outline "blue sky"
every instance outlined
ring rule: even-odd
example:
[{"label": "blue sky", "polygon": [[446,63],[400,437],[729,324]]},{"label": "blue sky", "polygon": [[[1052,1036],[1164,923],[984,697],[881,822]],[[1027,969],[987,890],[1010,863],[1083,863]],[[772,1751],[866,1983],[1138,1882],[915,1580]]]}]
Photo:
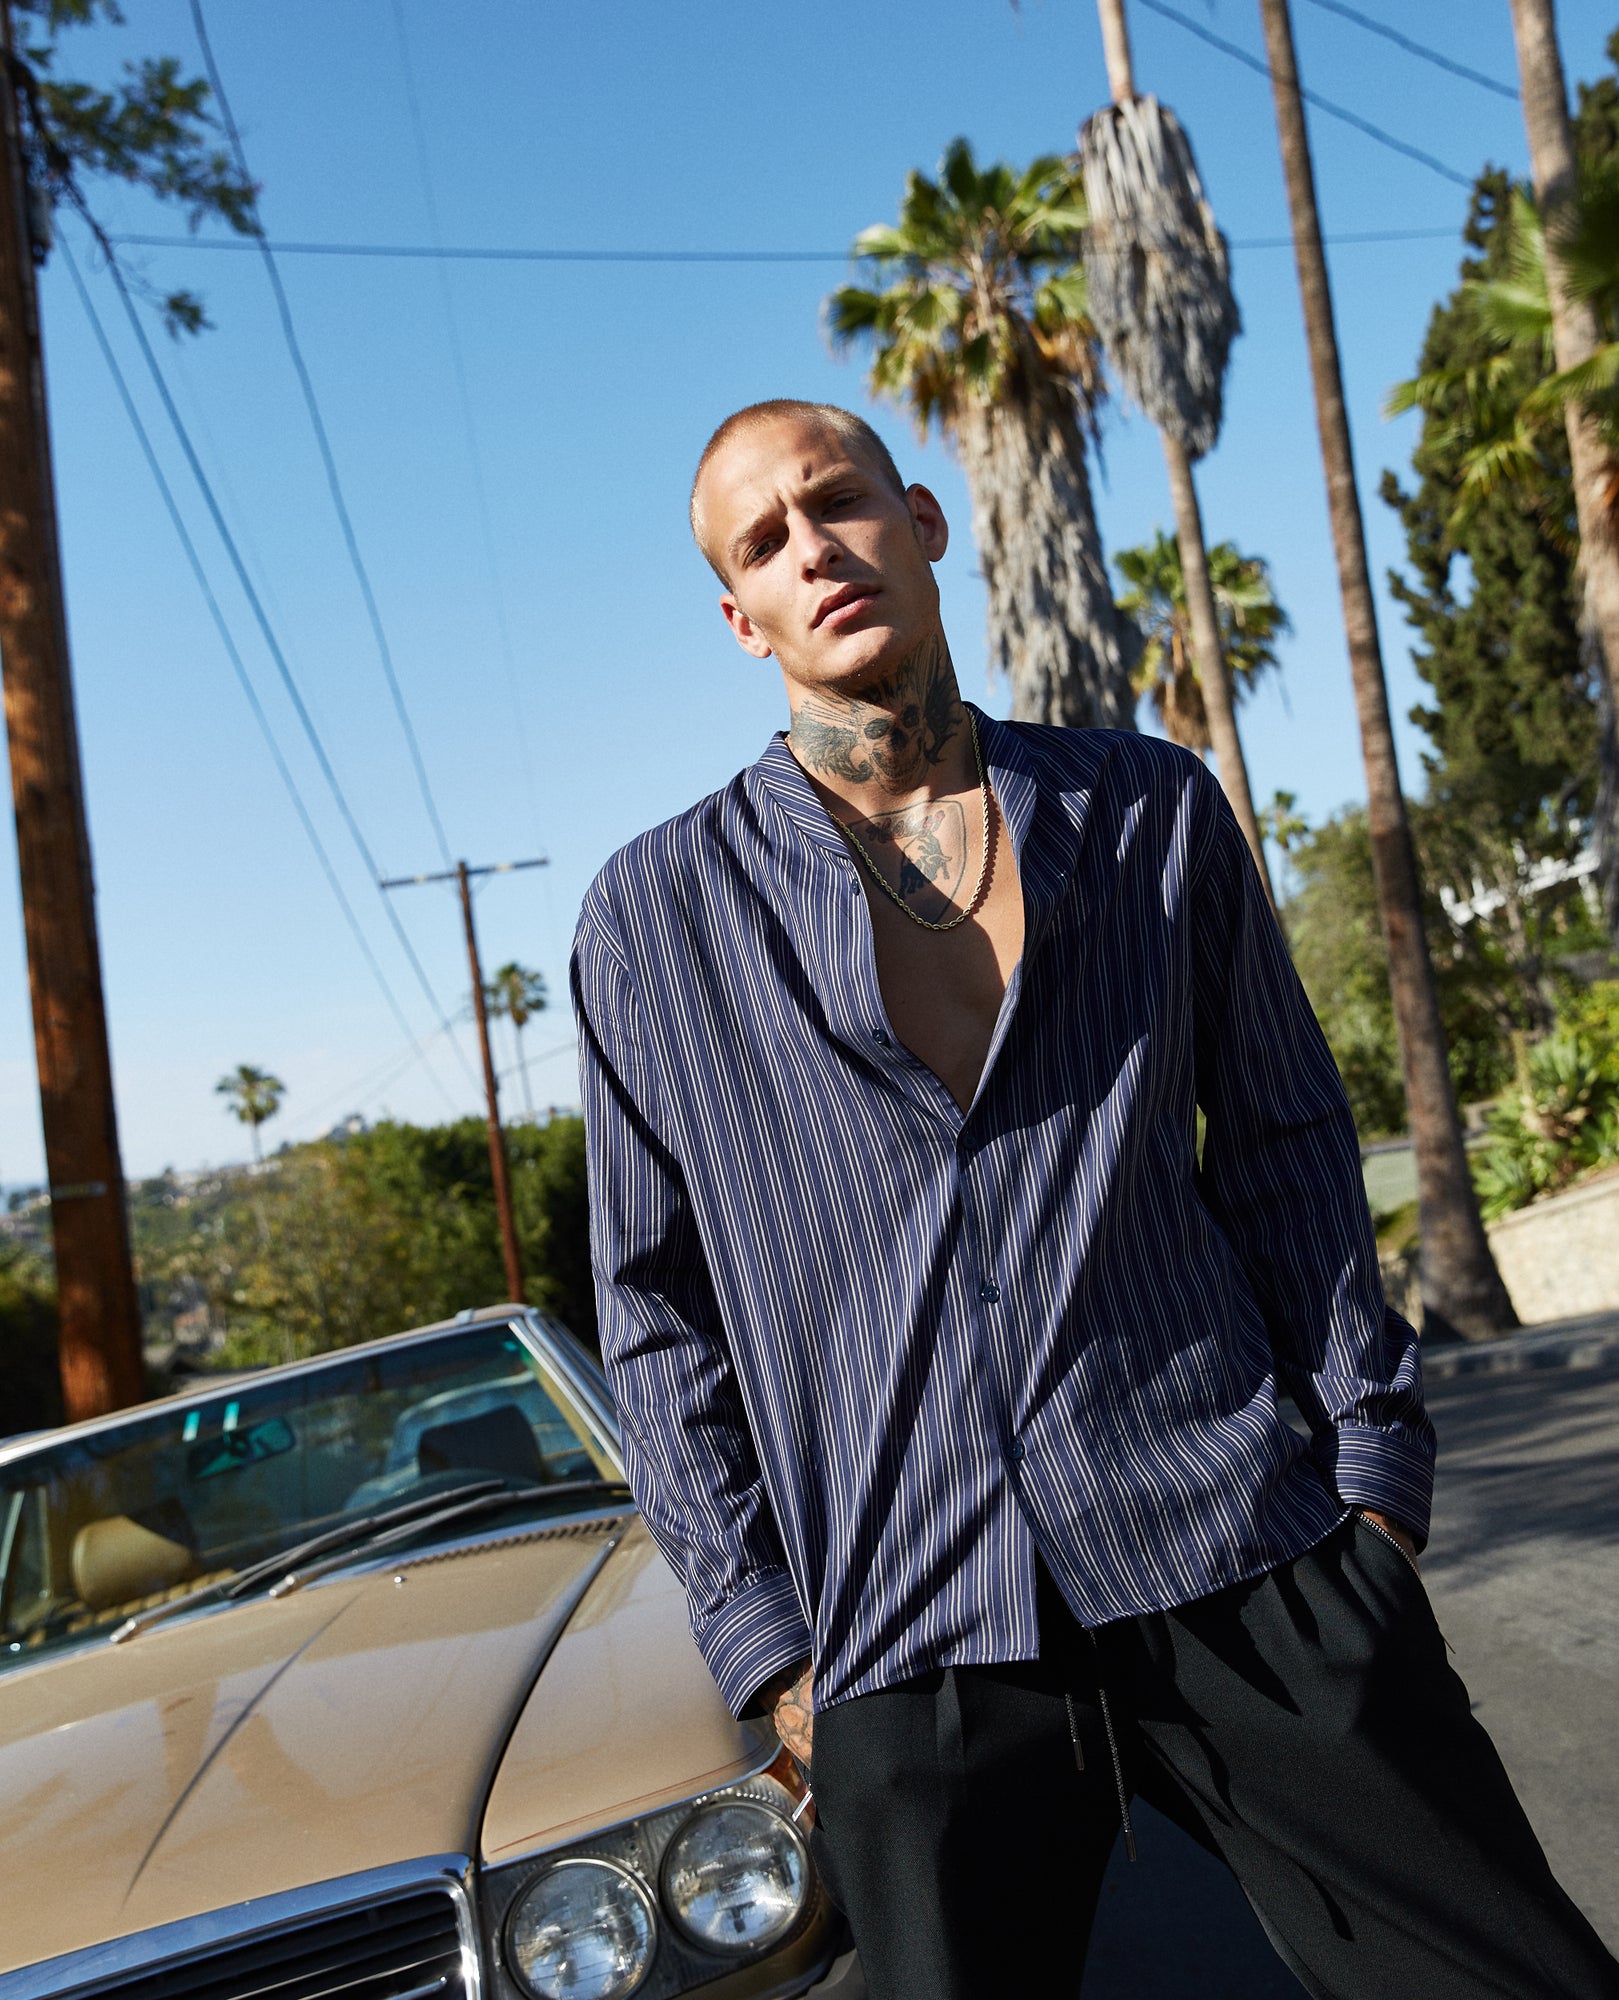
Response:
[{"label": "blue sky", "polygon": [[[728,409],[770,393],[834,398],[871,412],[908,471],[936,488],[958,531],[941,571],[948,627],[965,691],[985,699],[983,609],[960,475],[936,441],[919,447],[900,413],[868,405],[858,365],[829,355],[818,312],[839,265],[452,263],[286,256],[281,269],[451,849],[477,864],[547,852],[550,869],[493,881],[478,901],[487,964],[514,957],[545,971],[554,1005],[528,1032],[536,1103],[574,1100],[565,953],[583,888],[617,844],[728,779],[782,720],[780,683],[728,639],[683,521],[691,461]],[[43,305],[72,640],[125,1161],[133,1173],[242,1156],[212,1084],[240,1060],[274,1069],[290,1092],[268,1139],[309,1137],[349,1111],[433,1119],[478,1101],[444,1035],[413,1063],[280,788],[59,257],[44,272]],[[1091,0],[825,0],[817,7],[493,0],[453,11],[402,0],[442,242],[580,249],[842,250],[863,225],[893,217],[909,167],[931,167],[953,135],[1015,163],[1064,146],[1107,92]],[[1268,558],[1295,627],[1282,672],[1242,713],[1256,796],[1291,789],[1314,820],[1363,794],[1291,255],[1250,242],[1286,236],[1285,210],[1266,83],[1140,4],[1131,7],[1138,79],[1181,113],[1228,236],[1246,330],[1234,353],[1223,442],[1199,473],[1208,532]],[[153,283],[203,290],[216,329],[181,348],[157,341],[175,394],[368,842],[389,875],[439,865],[261,268],[251,253],[132,251]],[[433,240],[390,0],[210,0],[207,22],[277,240],[422,244]],[[1413,430],[1379,415],[1387,386],[1412,369],[1430,306],[1453,282],[1460,244],[1452,234],[1330,252],[1359,474],[1379,583],[1402,544],[1375,491],[1382,468],[1404,466]],[[1305,82],[1469,176],[1487,161],[1525,168],[1516,105],[1425,65],[1312,3],[1294,0]],[[89,284],[286,755],[377,955],[417,1034],[436,1027],[300,735],[101,272]],[[1459,229],[1465,191],[1319,114],[1311,120],[1327,232]],[[0,1181],[33,1181],[43,1170],[10,815],[0,842]],[[1110,552],[1170,519],[1154,432],[1118,402],[1107,413],[1097,504]],[[1515,78],[1507,0],[1360,0],[1360,6],[1507,83]],[[140,52],[197,53],[181,0],[129,0],[127,25],[70,37],[69,60],[95,75]],[[397,906],[434,987],[453,1012],[468,989],[451,893],[415,888]],[[1571,78],[1599,75],[1612,9],[1562,0],[1559,25]],[[1246,0],[1179,0],[1182,10],[1257,54],[1258,10]],[[1381,627],[1397,714],[1419,698],[1403,624],[1384,590]],[[174,232],[179,220],[118,188],[93,196],[113,232]],[[1401,724],[1407,787],[1420,787],[1417,733]]]}]

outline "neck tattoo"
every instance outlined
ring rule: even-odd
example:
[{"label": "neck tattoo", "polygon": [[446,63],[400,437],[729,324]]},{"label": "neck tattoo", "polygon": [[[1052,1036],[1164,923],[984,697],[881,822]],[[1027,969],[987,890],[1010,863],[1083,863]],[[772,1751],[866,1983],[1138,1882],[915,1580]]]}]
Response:
[{"label": "neck tattoo", "polygon": [[978,906],[988,878],[992,827],[990,790],[975,722],[969,712],[967,718],[978,777],[983,833],[979,869],[972,892],[951,918],[936,922],[917,913],[908,897],[928,881],[948,900],[947,892],[939,889],[939,879],[948,866],[942,845],[925,809],[886,817],[895,821],[921,820],[917,827],[896,826],[892,838],[911,832],[916,845],[902,862],[899,888],[894,887],[848,822],[839,822],[841,830],[882,891],[919,927],[935,932],[950,932],[964,923]]},{"label": "neck tattoo", "polygon": [[875,783],[892,793],[914,793],[943,758],[966,719],[943,635],[933,634],[900,663],[889,676],[851,697],[821,691],[805,698],[794,715],[788,741],[806,770],[828,782]]}]

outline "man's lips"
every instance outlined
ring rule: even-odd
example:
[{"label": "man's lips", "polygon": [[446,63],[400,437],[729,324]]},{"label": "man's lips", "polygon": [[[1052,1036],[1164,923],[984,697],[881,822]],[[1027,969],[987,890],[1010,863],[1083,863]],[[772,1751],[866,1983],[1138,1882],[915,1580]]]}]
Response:
[{"label": "man's lips", "polygon": [[812,621],[812,629],[817,629],[824,624],[836,626],[852,615],[856,608],[868,603],[878,594],[875,586],[847,585],[829,594],[818,606]]}]

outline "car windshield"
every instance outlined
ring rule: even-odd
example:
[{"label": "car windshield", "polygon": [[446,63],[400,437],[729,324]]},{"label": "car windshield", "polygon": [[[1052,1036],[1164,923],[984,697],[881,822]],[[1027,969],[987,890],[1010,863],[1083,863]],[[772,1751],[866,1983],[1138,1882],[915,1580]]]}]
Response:
[{"label": "car windshield", "polygon": [[141,1412],[126,1421],[40,1445],[0,1468],[0,1668],[24,1664],[44,1650],[104,1636],[123,1622],[234,1574],[353,1521],[360,1549],[366,1517],[482,1483],[536,1488],[622,1476],[607,1446],[546,1361],[505,1324],[474,1326],[297,1370],[238,1378],[211,1395]]}]

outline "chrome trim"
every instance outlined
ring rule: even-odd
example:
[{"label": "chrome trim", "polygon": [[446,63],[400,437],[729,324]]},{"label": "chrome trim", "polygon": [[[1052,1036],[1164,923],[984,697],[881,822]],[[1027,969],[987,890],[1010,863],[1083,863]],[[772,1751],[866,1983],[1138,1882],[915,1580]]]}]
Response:
[{"label": "chrome trim", "polygon": [[[414,1344],[470,1327],[485,1328],[505,1324],[543,1349],[547,1360],[577,1393],[593,1415],[601,1418],[617,1453],[619,1431],[604,1378],[596,1379],[587,1353],[568,1330],[531,1308],[508,1305],[480,1309],[468,1319],[460,1316],[322,1354],[231,1377],[234,1382],[311,1374],[383,1351]],[[26,1433],[0,1442],[0,1467],[69,1438],[90,1437],[147,1413],[181,1411],[216,1398],[227,1385],[224,1380],[201,1377],[194,1388],[129,1406],[99,1417],[41,1432]],[[560,1327],[561,1341],[551,1330]]]},{"label": "chrome trim", "polygon": [[622,1437],[618,1415],[605,1374],[567,1327],[536,1309],[530,1308],[513,1325],[513,1330],[543,1351],[547,1360],[576,1396],[599,1421],[612,1454],[622,1471]]},{"label": "chrome trim", "polygon": [[[766,1774],[781,1753],[780,1742],[772,1735],[763,1747],[760,1761],[738,1776],[728,1778],[662,1805],[642,1810],[584,1831],[571,1833],[566,1839],[547,1842],[512,1853],[503,1852],[498,1862],[485,1856],[481,1864],[484,1875],[502,1875],[511,1867],[530,1866],[544,1858],[607,1839],[646,1820],[681,1811],[688,1812],[736,1786],[745,1785]],[[0,1988],[0,2000],[9,1999]]]},{"label": "chrome trim", "polygon": [[89,1987],[145,1975],[170,1963],[187,1963],[213,1949],[245,1943],[317,1919],[392,1900],[426,1889],[444,1887],[455,1905],[466,2000],[482,2000],[484,1985],[471,1860],[467,1855],[449,1854],[422,1858],[239,1903],[0,1974],[0,2000],[62,2000]]}]

